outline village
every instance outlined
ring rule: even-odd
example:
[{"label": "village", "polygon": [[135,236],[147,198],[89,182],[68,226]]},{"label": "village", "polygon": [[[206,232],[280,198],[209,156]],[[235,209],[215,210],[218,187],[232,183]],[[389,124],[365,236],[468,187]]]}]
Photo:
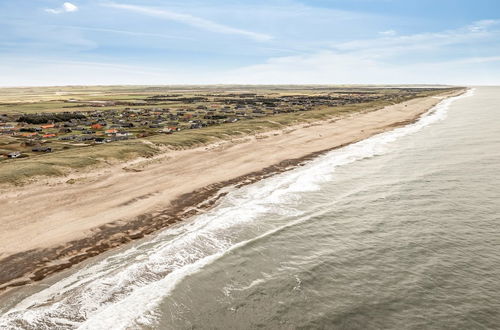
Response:
[{"label": "village", "polygon": [[323,107],[331,107],[389,99],[395,102],[404,97],[411,97],[422,90],[406,88],[393,93],[382,92],[376,89],[356,90],[326,90],[309,94],[289,93],[213,92],[190,94],[181,93],[146,95],[141,99],[125,100],[81,100],[70,98],[60,101],[57,107],[61,107],[66,111],[56,112],[47,111],[31,113],[16,110],[16,105],[12,105],[12,110],[0,115],[0,159],[30,157],[40,154],[64,150],[145,137],[157,134],[173,134],[181,130],[201,129],[208,126],[228,124],[243,120],[288,113],[309,111]]}]

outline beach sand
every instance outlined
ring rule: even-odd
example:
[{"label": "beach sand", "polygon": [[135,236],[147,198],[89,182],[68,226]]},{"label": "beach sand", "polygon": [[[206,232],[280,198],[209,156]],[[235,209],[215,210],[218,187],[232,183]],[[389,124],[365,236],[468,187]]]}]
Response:
[{"label": "beach sand", "polygon": [[[419,98],[380,109],[333,119],[319,123],[302,125],[187,150],[169,151],[152,159],[115,165],[85,173],[76,173],[69,177],[48,179],[21,187],[9,187],[2,190],[0,197],[0,289],[26,284],[44,277],[114,247],[139,238],[198,213],[214,204],[224,193],[222,188],[247,184],[267,176],[287,170],[332,149],[338,148],[388,130],[413,122],[444,98],[458,93],[437,97]],[[73,185],[65,182],[70,178],[75,178]]]}]

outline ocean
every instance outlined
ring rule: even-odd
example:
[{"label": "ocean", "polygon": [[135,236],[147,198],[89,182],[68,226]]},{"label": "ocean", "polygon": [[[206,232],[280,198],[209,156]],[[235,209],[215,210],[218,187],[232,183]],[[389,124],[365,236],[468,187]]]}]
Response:
[{"label": "ocean", "polygon": [[477,87],[460,96],[444,100],[416,122],[328,153],[302,166],[238,189],[233,189],[210,211],[133,244],[105,254],[31,286],[12,291],[0,300],[0,329],[384,329],[500,329],[500,87]]}]

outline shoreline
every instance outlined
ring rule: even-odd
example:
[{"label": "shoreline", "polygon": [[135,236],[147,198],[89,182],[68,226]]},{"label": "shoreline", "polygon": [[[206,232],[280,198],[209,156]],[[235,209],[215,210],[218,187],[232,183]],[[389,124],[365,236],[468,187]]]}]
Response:
[{"label": "shoreline", "polygon": [[[227,193],[224,188],[233,187],[237,188],[297,167],[325,153],[365,139],[380,133],[415,122],[430,109],[445,98],[458,95],[465,91],[451,94],[415,99],[369,112],[359,113],[346,118],[336,118],[301,129],[290,128],[290,132],[262,134],[253,140],[227,146],[215,145],[212,149],[208,146],[177,152],[177,156],[164,155],[158,164],[149,165],[144,169],[127,169],[123,167],[121,173],[105,173],[105,178],[73,185],[68,184],[40,187],[31,192],[29,185],[9,192],[0,202],[0,219],[6,218],[5,211],[9,205],[19,204],[32,209],[14,216],[12,220],[1,220],[0,225],[7,228],[6,233],[0,235],[4,242],[0,246],[0,294],[10,288],[32,283],[96,255],[158,231],[207,210]],[[176,176],[179,183],[200,178],[200,173],[215,171],[213,167],[233,166],[237,167],[230,172],[219,170],[214,178],[202,180],[197,184],[187,185],[184,189],[173,187]],[[24,245],[24,250],[19,252],[12,250],[12,245],[20,240]],[[90,202],[95,208],[96,217],[87,210]],[[266,148],[277,153],[272,155],[262,154]],[[162,181],[150,185],[144,184],[144,180]],[[278,153],[279,149],[288,148],[294,151]],[[15,218],[24,220],[19,224],[15,223]],[[202,159],[211,152],[210,160]],[[92,195],[92,189],[97,189],[96,196]],[[182,168],[183,163],[192,167]],[[251,166],[245,163],[254,160]],[[51,193],[55,195],[54,199],[49,198]],[[176,159],[181,163],[175,167]],[[125,186],[130,190],[119,190]],[[99,214],[101,209],[108,213]],[[258,146],[260,140],[265,146]],[[310,143],[308,149],[303,143]],[[135,192],[134,183],[139,187]],[[166,175],[169,170],[175,170]],[[137,175],[135,179],[128,178]]]}]

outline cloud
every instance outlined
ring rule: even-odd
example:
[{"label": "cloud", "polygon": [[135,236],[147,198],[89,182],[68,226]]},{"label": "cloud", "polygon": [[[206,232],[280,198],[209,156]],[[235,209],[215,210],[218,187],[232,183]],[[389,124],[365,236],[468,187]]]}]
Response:
[{"label": "cloud", "polygon": [[[225,69],[220,67],[206,65],[202,67],[193,68],[168,61],[151,63],[150,67],[142,63],[135,66],[119,65],[110,60],[106,63],[56,61],[46,63],[28,57],[21,65],[19,58],[11,58],[10,62],[0,57],[1,85],[115,84],[249,84],[367,84],[444,83],[461,85],[466,84],[481,84],[498,85],[500,74],[500,56],[491,52],[476,52],[474,47],[492,43],[500,37],[500,31],[493,28],[497,21],[493,20],[481,20],[457,29],[416,34],[376,37],[372,39],[357,40],[332,46],[325,45],[310,51],[306,54],[297,54],[286,56],[274,56],[257,64]],[[118,33],[127,33],[131,32],[94,28],[98,31]]]},{"label": "cloud", "polygon": [[241,29],[235,28],[205,19],[187,14],[179,13],[171,11],[142,6],[113,3],[103,4],[103,6],[112,8],[126,10],[145,15],[157,17],[168,20],[177,22],[209,31],[226,34],[240,35],[259,41],[267,41],[273,38],[272,36],[265,34],[258,33]]},{"label": "cloud", "polygon": [[470,58],[464,58],[453,61],[420,62],[409,65],[399,63],[383,62],[356,56],[339,54],[331,51],[324,51],[318,53],[302,56],[292,56],[268,59],[264,64],[248,66],[218,75],[219,83],[235,84],[239,83],[264,84],[409,84],[422,84],[491,85],[498,85],[497,77],[500,72],[500,66],[484,66],[485,63],[500,62],[500,57]]},{"label": "cloud", "polygon": [[332,45],[332,49],[340,53],[362,55],[372,58],[377,57],[392,57],[413,52],[414,55],[417,51],[428,53],[453,45],[469,45],[473,43],[485,40],[499,35],[499,32],[490,28],[494,25],[500,23],[500,20],[481,20],[460,28],[436,32],[421,33],[406,35],[384,35],[377,38],[370,39],[354,40],[338,44]]},{"label": "cloud", "polygon": [[119,34],[143,37],[141,36],[150,37],[160,38],[167,39],[172,39],[191,40],[190,38],[171,35],[162,34],[156,33],[151,33],[134,31],[122,30],[102,28],[87,27],[81,26],[73,26],[63,25],[65,26],[57,25],[49,25],[55,28],[70,29],[86,31],[92,31],[108,33]]},{"label": "cloud", "polygon": [[75,5],[69,2],[65,2],[60,8],[53,9],[51,8],[45,9],[46,12],[54,14],[59,14],[67,12],[74,12],[78,11],[79,8]]},{"label": "cloud", "polygon": [[496,77],[500,76],[500,67],[482,66],[481,63],[500,62],[500,57],[464,58],[454,61],[421,63],[409,66],[392,63],[384,63],[325,51],[320,53],[303,56],[290,56],[271,59],[262,64],[229,71],[221,71],[216,69],[198,70],[187,70],[182,67],[133,66],[107,63],[50,60],[27,58],[8,59],[0,57],[0,70],[4,79],[0,80],[0,86],[43,86],[66,85],[118,85],[131,84],[135,85],[178,84],[338,84],[403,84],[407,83],[473,85],[499,85]]},{"label": "cloud", "polygon": [[474,64],[485,63],[496,62],[500,62],[500,56],[487,56],[483,57],[473,57],[461,59],[453,61],[448,61],[448,63],[461,64]]},{"label": "cloud", "polygon": [[394,36],[398,33],[394,30],[385,30],[387,31],[383,31],[379,32],[379,35],[384,36]]},{"label": "cloud", "polygon": [[138,85],[165,84],[183,84],[204,83],[214,81],[217,72],[201,72],[189,71],[182,67],[174,66],[167,68],[155,66],[144,66],[124,65],[108,62],[73,61],[24,57],[19,57],[14,60],[6,58],[0,54],[0,72],[2,72],[2,79],[0,79],[0,86],[53,86],[76,85],[123,85],[127,84]]},{"label": "cloud", "polygon": [[440,52],[446,52],[447,48],[462,45],[466,47],[498,37],[500,32],[489,28],[498,23],[496,20],[481,20],[459,29],[430,33],[422,33],[410,35],[388,36],[362,40],[355,40],[312,52],[304,55],[273,57],[260,64],[248,66],[234,70],[226,75],[227,83],[238,83],[243,76],[249,82],[257,84],[299,84],[303,83],[314,84],[352,83],[361,84],[365,83],[382,84],[413,83],[454,83],[458,84],[475,83],[491,84],[497,79],[494,75],[500,71],[500,65],[491,65],[485,70],[486,63],[500,62],[500,56],[466,57],[452,58],[447,52],[446,60],[425,60]]},{"label": "cloud", "polygon": [[482,32],[488,30],[488,28],[494,25],[496,25],[500,23],[500,20],[486,19],[488,20],[483,20],[477,21],[467,27],[470,32]]}]

